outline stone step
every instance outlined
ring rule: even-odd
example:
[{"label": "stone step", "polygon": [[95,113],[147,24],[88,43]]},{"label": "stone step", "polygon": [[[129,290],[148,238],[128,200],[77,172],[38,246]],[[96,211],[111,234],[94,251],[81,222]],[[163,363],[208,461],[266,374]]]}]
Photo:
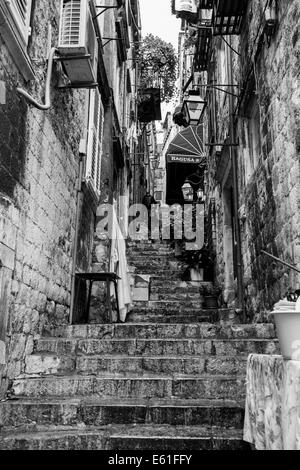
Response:
[{"label": "stone step", "polygon": [[147,339],[84,339],[48,338],[37,340],[35,348],[35,352],[46,352],[65,355],[85,355],[89,356],[105,354],[106,355],[141,356],[169,356],[192,355],[234,356],[237,354],[275,354],[279,352],[279,347],[278,342],[274,340],[256,339],[210,339]]},{"label": "stone step", "polygon": [[[117,450],[155,450],[164,451],[211,450],[246,450],[250,447],[242,441],[242,430],[231,430],[207,426],[148,426],[144,425],[134,426],[123,426],[118,426],[80,429],[68,428],[41,428],[35,433],[11,434],[3,435],[0,439],[0,450],[7,450]],[[160,464],[158,459],[154,464]]]},{"label": "stone step", "polygon": [[140,373],[141,377],[144,373],[171,374],[177,373],[182,374],[200,374],[204,375],[241,374],[246,373],[247,356],[236,358],[223,356],[217,357],[203,356],[194,358],[186,356],[174,357],[164,356],[163,358],[158,356],[140,357],[129,358],[119,357],[96,356],[94,357],[78,357],[75,365],[77,372],[84,373],[118,372],[119,371]]},{"label": "stone step", "polygon": [[172,399],[162,400],[124,400],[120,401],[113,398],[109,400],[88,400],[84,398],[70,398],[66,399],[39,399],[11,400],[0,404],[0,426],[4,432],[15,428],[34,431],[39,426],[49,426],[54,423],[58,426],[97,426],[127,424],[179,425],[197,426],[202,425],[219,426],[230,428],[242,429],[244,418],[244,403],[231,400],[176,400]]},{"label": "stone step", "polygon": [[213,282],[203,281],[189,281],[175,280],[171,280],[161,279],[155,276],[151,276],[151,289],[154,292],[160,292],[165,289],[169,291],[170,290],[175,291],[179,288],[180,289],[189,289],[198,291],[202,288],[206,287],[207,288],[213,288]]},{"label": "stone step", "polygon": [[146,308],[150,311],[154,309],[159,310],[167,310],[169,309],[176,310],[178,313],[183,310],[186,311],[191,309],[195,309],[202,310],[202,300],[198,299],[194,300],[195,299],[187,300],[183,299],[179,300],[173,299],[175,300],[167,299],[169,300],[147,301],[149,302],[137,301],[134,302],[134,308],[137,309],[140,307]]},{"label": "stone step", "polygon": [[152,240],[151,241],[147,240],[143,241],[144,240],[137,241],[139,240],[136,241],[127,241],[126,246],[128,250],[138,250],[136,251],[143,250],[156,250],[165,249],[175,251],[175,250],[166,239],[164,242]]},{"label": "stone step", "polygon": [[143,256],[135,256],[132,261],[128,260],[129,264],[134,266],[138,270],[144,269],[144,273],[156,273],[158,269],[160,272],[165,270],[165,274],[171,271],[179,272],[177,271],[184,271],[184,268],[181,262],[177,261],[176,259],[172,260],[167,256],[159,256],[155,257]]},{"label": "stone step", "polygon": [[127,258],[128,259],[134,259],[136,255],[137,256],[159,256],[157,255],[166,256],[176,259],[175,254],[175,250],[166,246],[160,246],[155,248],[155,246],[147,245],[147,246],[136,248],[138,247],[129,247],[126,252]]},{"label": "stone step", "polygon": [[176,315],[170,314],[167,315],[163,314],[161,315],[156,313],[156,312],[148,314],[142,311],[138,311],[130,314],[126,319],[127,323],[147,323],[151,322],[155,323],[172,324],[176,323],[180,324],[199,323],[206,322],[218,321],[218,319],[215,320],[214,316],[208,312],[204,314],[199,315],[195,314],[182,315],[174,314]]},{"label": "stone step", "polygon": [[204,324],[140,324],[127,323],[123,324],[85,325],[62,326],[53,330],[51,336],[56,337],[90,339],[117,338],[174,338],[182,339],[187,338],[205,338],[231,339],[237,338],[253,339],[257,338],[266,339],[271,339],[275,338],[275,329],[273,324],[246,324],[224,325],[208,323]]},{"label": "stone step", "polygon": [[129,265],[128,271],[133,274],[144,275],[154,277],[154,276],[158,277],[163,280],[171,280],[175,279],[177,280],[181,280],[184,273],[184,269],[178,268],[173,268],[167,265],[149,265],[144,262],[139,262],[141,263],[136,263]]},{"label": "stone step", "polygon": [[[207,322],[212,323],[225,322],[238,323],[240,319],[234,310],[226,309],[205,309],[197,307],[195,308],[180,306],[175,304],[175,307],[172,306],[172,303],[166,304],[155,302],[141,302],[126,316],[126,322],[128,323],[132,322],[136,323],[140,322],[153,323],[160,323],[159,317],[163,323],[190,323]],[[158,305],[149,308],[149,304],[154,304],[154,303]]]},{"label": "stone step", "polygon": [[131,373],[127,375],[121,374],[103,374],[95,376],[89,375],[56,376],[37,378],[19,378],[14,381],[11,391],[16,397],[35,397],[39,398],[46,397],[72,397],[79,396],[104,398],[115,397],[119,399],[128,398],[157,398],[204,399],[230,399],[243,400],[245,396],[245,376],[216,375],[212,376],[186,375],[175,374],[171,376],[165,375],[141,375]]},{"label": "stone step", "polygon": [[190,294],[188,293],[196,294],[200,295],[200,286],[196,286],[191,284],[187,285],[188,284],[183,282],[181,283],[176,283],[177,285],[174,283],[170,285],[166,285],[162,282],[161,285],[156,285],[151,282],[150,287],[150,293],[153,294],[175,294],[179,293]]},{"label": "stone step", "polygon": [[177,301],[188,301],[193,300],[201,302],[201,306],[203,305],[203,301],[201,296],[199,292],[199,290],[194,292],[184,289],[186,290],[174,292],[166,290],[165,291],[160,293],[156,293],[150,292],[150,301],[166,301],[170,300]]},{"label": "stone step", "polygon": [[[173,451],[177,452],[192,450],[205,450],[209,451],[216,450],[249,450],[250,445],[243,441],[243,430],[230,430],[221,428],[206,426],[191,426],[193,427],[179,426],[174,427],[166,426],[157,426],[153,427],[147,426],[139,426],[124,430],[125,432],[116,432],[110,436],[110,444],[113,450],[137,450],[162,451]],[[157,458],[154,464],[159,464],[159,458]]]},{"label": "stone step", "polygon": [[182,356],[178,357],[172,356],[129,356],[105,355],[83,356],[72,357],[61,355],[33,354],[26,359],[25,374],[29,376],[44,375],[62,375],[75,372],[80,373],[85,373],[100,374],[104,372],[112,373],[121,371],[125,373],[133,372],[141,375],[149,373],[164,374],[171,374],[175,373],[186,374],[212,374],[242,374],[246,372],[247,355],[237,357],[227,356]]}]

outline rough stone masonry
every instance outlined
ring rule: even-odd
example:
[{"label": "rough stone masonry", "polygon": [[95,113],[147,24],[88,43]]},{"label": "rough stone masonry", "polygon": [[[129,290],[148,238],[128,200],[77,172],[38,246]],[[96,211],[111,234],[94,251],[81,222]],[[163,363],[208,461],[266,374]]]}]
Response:
[{"label": "rough stone masonry", "polygon": [[28,52],[36,80],[26,81],[8,46],[0,35],[0,192],[0,379],[3,394],[9,381],[24,371],[24,357],[32,352],[34,341],[42,331],[57,323],[62,324],[67,321],[70,303],[72,248],[76,210],[76,183],[79,167],[78,153],[81,125],[83,121],[82,108],[83,95],[81,91],[60,91],[56,88],[57,76],[55,71],[51,90],[53,105],[47,113],[28,106],[15,90],[20,85],[39,100],[43,102],[47,51],[50,35],[52,45],[56,44],[58,31],[58,2],[41,0],[33,6],[32,34],[29,41]]}]

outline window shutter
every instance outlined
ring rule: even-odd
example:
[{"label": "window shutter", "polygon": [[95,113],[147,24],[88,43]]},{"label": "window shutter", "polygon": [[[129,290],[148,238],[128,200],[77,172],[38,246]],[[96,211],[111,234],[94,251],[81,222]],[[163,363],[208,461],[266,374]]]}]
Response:
[{"label": "window shutter", "polygon": [[26,45],[27,45],[30,32],[30,22],[31,12],[32,0],[6,0],[7,5],[13,17],[17,27],[23,38]]},{"label": "window shutter", "polygon": [[90,91],[89,125],[88,134],[88,146],[87,157],[86,178],[92,182],[95,190],[100,191],[100,183],[101,161],[102,139],[103,117],[103,110],[99,90],[97,89]]}]

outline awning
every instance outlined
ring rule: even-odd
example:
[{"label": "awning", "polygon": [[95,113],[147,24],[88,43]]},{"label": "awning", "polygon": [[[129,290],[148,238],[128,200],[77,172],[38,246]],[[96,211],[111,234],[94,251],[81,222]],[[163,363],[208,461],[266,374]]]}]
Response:
[{"label": "awning", "polygon": [[167,163],[171,163],[202,164],[206,164],[206,155],[204,152],[204,142],[203,144],[204,127],[202,123],[201,125],[197,126],[190,126],[178,133],[169,146],[166,156],[167,160]]}]

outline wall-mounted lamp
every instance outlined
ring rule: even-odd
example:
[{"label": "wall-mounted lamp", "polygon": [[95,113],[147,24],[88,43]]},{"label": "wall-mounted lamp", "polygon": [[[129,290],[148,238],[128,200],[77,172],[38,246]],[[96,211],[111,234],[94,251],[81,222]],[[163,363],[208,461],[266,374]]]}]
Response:
[{"label": "wall-mounted lamp", "polygon": [[202,98],[200,94],[199,90],[190,90],[188,97],[185,98],[183,103],[182,112],[186,121],[188,125],[197,126],[200,122],[208,102]]},{"label": "wall-mounted lamp", "polygon": [[206,199],[204,192],[205,191],[201,188],[200,187],[197,191],[197,199],[199,203],[204,203]]},{"label": "wall-mounted lamp", "polygon": [[190,183],[186,180],[181,189],[182,189],[182,191],[185,202],[193,202],[194,196],[194,191]]},{"label": "wall-mounted lamp", "polygon": [[269,1],[265,10],[265,32],[267,39],[269,45],[270,45],[271,39],[271,38],[274,34],[276,29],[278,19],[277,16],[277,9],[276,0],[269,0]]}]

